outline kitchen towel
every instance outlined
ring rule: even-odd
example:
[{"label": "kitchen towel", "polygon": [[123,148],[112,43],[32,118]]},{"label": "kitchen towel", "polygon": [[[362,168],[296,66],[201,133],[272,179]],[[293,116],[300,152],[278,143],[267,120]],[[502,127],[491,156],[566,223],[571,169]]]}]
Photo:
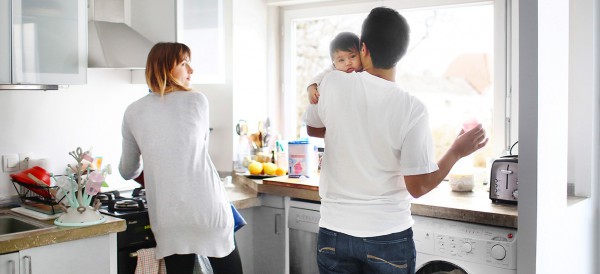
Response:
[{"label": "kitchen towel", "polygon": [[137,251],[137,263],[135,271],[135,274],[166,274],[166,267],[163,259],[157,260],[155,254],[155,248],[150,248],[146,249],[141,249]]},{"label": "kitchen towel", "polygon": [[[155,256],[155,248],[150,248],[146,249],[141,249],[137,251],[137,265],[135,270],[135,274],[167,274],[166,267],[163,259],[157,260]],[[205,256],[198,256],[195,264],[193,274],[213,274],[213,270],[207,257]]]},{"label": "kitchen towel", "polygon": [[231,207],[234,219],[234,232],[238,230],[247,224],[247,223],[243,217],[235,207],[233,204],[234,203],[231,203]]}]

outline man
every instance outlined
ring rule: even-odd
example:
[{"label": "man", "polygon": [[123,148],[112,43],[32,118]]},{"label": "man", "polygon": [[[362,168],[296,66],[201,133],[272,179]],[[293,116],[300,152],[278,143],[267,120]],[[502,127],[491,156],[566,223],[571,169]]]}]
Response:
[{"label": "man", "polygon": [[319,103],[308,107],[305,118],[309,135],[324,138],[326,151],[323,159],[320,181],[321,213],[317,260],[321,274],[336,273],[414,273],[416,252],[412,236],[413,221],[410,210],[410,199],[419,197],[427,193],[440,183],[459,159],[470,154],[486,145],[485,133],[480,124],[467,132],[462,131],[447,152],[436,164],[432,159],[433,148],[427,110],[419,100],[401,89],[395,84],[396,64],[406,52],[409,39],[409,28],[405,19],[397,11],[381,7],[373,9],[363,23],[361,37],[360,57],[365,71],[358,73],[331,72],[321,82]]}]

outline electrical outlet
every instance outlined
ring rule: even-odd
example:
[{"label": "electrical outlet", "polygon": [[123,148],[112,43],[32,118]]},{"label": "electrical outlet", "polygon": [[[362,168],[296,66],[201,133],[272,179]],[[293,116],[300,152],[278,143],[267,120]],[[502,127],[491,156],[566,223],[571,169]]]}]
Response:
[{"label": "electrical outlet", "polygon": [[19,170],[24,170],[29,168],[33,166],[31,165],[30,164],[30,160],[34,159],[34,153],[30,152],[26,153],[20,153],[18,154],[19,158]]},{"label": "electrical outlet", "polygon": [[5,154],[7,155],[2,155],[2,166],[3,172],[7,173],[10,172],[15,172],[19,170],[19,155],[17,154]]}]

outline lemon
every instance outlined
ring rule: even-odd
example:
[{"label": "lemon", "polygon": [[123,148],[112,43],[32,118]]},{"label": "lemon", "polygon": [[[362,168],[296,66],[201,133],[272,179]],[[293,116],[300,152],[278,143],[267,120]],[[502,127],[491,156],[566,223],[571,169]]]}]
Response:
[{"label": "lemon", "polygon": [[248,165],[248,169],[250,173],[250,174],[254,175],[258,175],[262,173],[263,169],[263,164],[259,162],[255,161],[253,161]]},{"label": "lemon", "polygon": [[286,174],[287,172],[286,170],[281,167],[277,167],[276,172],[275,170],[275,175],[278,176],[282,176]]},{"label": "lemon", "polygon": [[263,166],[263,170],[266,175],[275,175],[278,167],[273,163],[264,163]]}]

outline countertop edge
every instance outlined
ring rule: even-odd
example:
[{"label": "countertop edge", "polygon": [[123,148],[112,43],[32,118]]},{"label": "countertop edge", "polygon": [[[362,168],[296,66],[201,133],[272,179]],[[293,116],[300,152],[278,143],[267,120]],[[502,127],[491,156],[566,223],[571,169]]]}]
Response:
[{"label": "countertop edge", "polygon": [[13,235],[8,235],[0,236],[0,254],[15,252],[22,250],[48,245],[71,241],[100,236],[123,231],[127,228],[125,220],[107,216],[107,221],[101,224],[77,227],[67,227],[55,226],[29,232],[18,233]]},{"label": "countertop edge", "polygon": [[[518,218],[516,206],[490,204],[492,206],[499,207],[501,212],[495,212],[483,211],[472,209],[460,208],[455,206],[451,207],[445,207],[437,203],[432,204],[430,200],[411,200],[411,212],[415,215],[459,221],[468,222],[478,224],[505,227],[514,228],[518,228]],[[320,201],[318,189],[295,188],[281,184],[264,184],[262,180],[258,180],[250,179],[242,175],[234,175],[234,181],[241,185],[245,185],[259,193],[264,193],[316,201]],[[471,194],[466,194],[447,192],[451,195],[457,195],[453,198],[465,199],[469,199],[462,196]],[[448,191],[444,185],[439,187],[438,191]],[[430,198],[435,200],[435,196],[431,195]]]}]

